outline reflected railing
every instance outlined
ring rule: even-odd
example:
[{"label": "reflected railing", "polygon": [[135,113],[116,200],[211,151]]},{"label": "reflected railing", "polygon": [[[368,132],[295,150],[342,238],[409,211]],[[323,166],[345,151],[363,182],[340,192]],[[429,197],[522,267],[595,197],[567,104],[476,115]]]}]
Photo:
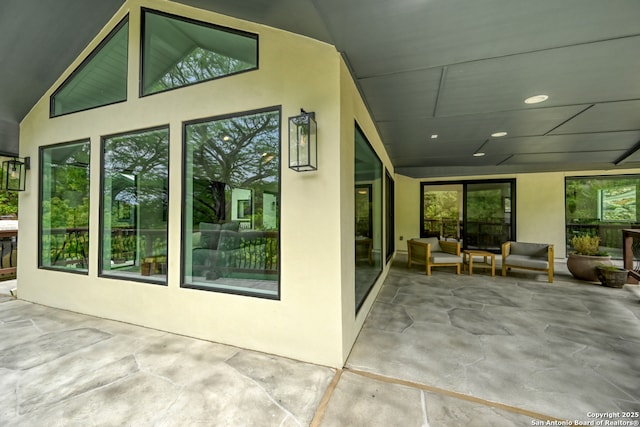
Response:
[{"label": "reflected railing", "polygon": [[622,229],[623,241],[623,265],[625,269],[629,270],[628,283],[640,283],[640,229]]},{"label": "reflected railing", "polygon": [[42,236],[44,247],[48,247],[50,251],[51,266],[74,266],[80,269],[88,269],[88,246],[89,240],[88,227],[77,227],[75,228],[54,228],[46,230],[45,235]]},{"label": "reflected railing", "polygon": [[467,221],[465,230],[462,222],[456,219],[437,219],[429,218],[423,220],[423,226],[422,237],[431,237],[436,236],[446,240],[452,240],[462,241],[464,247],[468,249],[478,249],[487,250],[493,252],[499,252],[503,243],[510,240],[511,232],[511,224],[499,220]]},{"label": "reflected railing", "polygon": [[11,275],[15,275],[17,270],[17,260],[18,238],[18,230],[4,230],[0,232],[0,276]]},{"label": "reflected railing", "polygon": [[[165,255],[167,251],[166,234],[166,229],[152,229],[114,228],[111,232],[111,258],[115,266],[135,264],[139,259],[160,254]],[[74,266],[79,269],[88,269],[89,233],[88,227],[76,227],[74,228],[56,228],[47,230],[43,238],[44,247],[50,248],[51,266]],[[138,253],[139,249],[143,253]]]},{"label": "reflected railing", "polygon": [[624,230],[640,229],[640,223],[608,223],[598,222],[593,219],[587,222],[577,223],[568,223],[566,226],[567,252],[573,251],[571,244],[573,237],[580,235],[587,234],[593,236],[597,236],[601,239],[599,245],[601,251],[609,254],[614,259],[623,259],[623,245],[620,237]]}]

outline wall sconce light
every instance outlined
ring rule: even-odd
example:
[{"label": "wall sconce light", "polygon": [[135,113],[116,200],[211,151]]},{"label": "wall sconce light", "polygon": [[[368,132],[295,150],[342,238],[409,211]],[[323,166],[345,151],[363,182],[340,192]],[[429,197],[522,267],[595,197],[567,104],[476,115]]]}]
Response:
[{"label": "wall sconce light", "polygon": [[317,126],[314,112],[307,112],[302,109],[300,115],[289,118],[289,168],[300,172],[317,170]]},{"label": "wall sconce light", "polygon": [[24,191],[26,183],[26,170],[30,169],[30,157],[26,157],[22,159],[15,157],[13,159],[5,161],[2,164],[3,175],[2,178],[2,188],[3,188],[9,191]]}]

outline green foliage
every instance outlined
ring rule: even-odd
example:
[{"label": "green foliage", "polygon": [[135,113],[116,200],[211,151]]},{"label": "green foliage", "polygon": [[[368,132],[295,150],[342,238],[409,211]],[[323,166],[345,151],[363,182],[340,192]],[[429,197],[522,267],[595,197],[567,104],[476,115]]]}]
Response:
[{"label": "green foliage", "polygon": [[459,218],[458,199],[458,191],[425,191],[424,196],[424,218],[428,219]]},{"label": "green foliage", "polygon": [[501,188],[483,190],[469,191],[467,195],[467,202],[466,206],[467,210],[467,218],[471,220],[488,222],[496,220],[502,222],[504,217],[503,208],[503,194]]},{"label": "green foliage", "polygon": [[599,248],[600,238],[597,236],[593,236],[586,234],[583,234],[572,237],[571,243],[575,250],[576,250],[576,254],[592,256],[603,255],[599,253]]},{"label": "green foliage", "polygon": [[566,180],[566,207],[567,223],[594,223],[599,221],[632,223],[637,221],[638,204],[640,200],[637,196],[637,190],[640,180],[636,177],[595,177],[591,178],[572,178]]},{"label": "green foliage", "polygon": [[0,216],[18,216],[18,194],[17,192],[2,190],[0,193]]}]

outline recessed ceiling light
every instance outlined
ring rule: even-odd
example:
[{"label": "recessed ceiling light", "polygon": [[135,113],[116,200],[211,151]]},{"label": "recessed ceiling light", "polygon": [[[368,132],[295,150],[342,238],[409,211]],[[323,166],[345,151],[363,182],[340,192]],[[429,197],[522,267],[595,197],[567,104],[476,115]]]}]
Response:
[{"label": "recessed ceiling light", "polygon": [[503,131],[499,131],[501,132],[496,132],[491,134],[492,137],[502,137],[507,135],[507,132]]},{"label": "recessed ceiling light", "polygon": [[472,155],[475,157],[480,157],[485,156],[485,153],[483,152],[477,152]]},{"label": "recessed ceiling light", "polygon": [[436,139],[438,138],[438,134],[433,134],[429,137],[432,139]]},{"label": "recessed ceiling light", "polygon": [[546,101],[549,97],[546,95],[540,94],[542,95],[538,95],[532,96],[524,100],[524,103],[529,104],[533,104],[540,103]]}]

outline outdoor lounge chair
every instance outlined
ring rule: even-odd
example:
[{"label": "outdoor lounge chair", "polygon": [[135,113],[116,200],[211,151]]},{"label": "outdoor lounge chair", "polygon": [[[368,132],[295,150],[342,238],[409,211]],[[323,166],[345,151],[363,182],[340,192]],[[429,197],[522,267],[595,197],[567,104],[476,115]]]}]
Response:
[{"label": "outdoor lounge chair", "polygon": [[554,267],[554,249],[552,244],[516,242],[509,241],[502,244],[502,276],[506,276],[507,269],[517,268],[545,272],[547,273],[549,283],[553,283]]},{"label": "outdoor lounge chair", "polygon": [[432,267],[447,266],[456,266],[456,274],[460,274],[462,262],[460,243],[452,241],[440,241],[435,237],[428,237],[430,238],[413,239],[407,240],[408,250],[408,268],[411,268],[413,263],[424,264],[426,269],[426,275],[431,275],[431,271]]}]

